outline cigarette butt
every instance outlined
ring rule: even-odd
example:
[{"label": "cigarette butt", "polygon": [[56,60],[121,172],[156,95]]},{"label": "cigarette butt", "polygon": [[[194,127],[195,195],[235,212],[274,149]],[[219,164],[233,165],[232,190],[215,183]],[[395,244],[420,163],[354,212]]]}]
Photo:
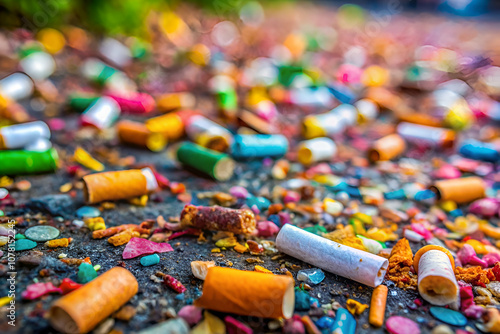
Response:
[{"label": "cigarette butt", "polygon": [[78,289],[54,302],[49,312],[49,319],[52,326],[57,330],[64,333],[87,333],[102,321],[116,311],[136,294],[138,290],[138,282],[132,273],[125,269],[120,267],[114,267]]},{"label": "cigarette butt", "polygon": [[186,142],[179,146],[176,153],[178,159],[181,163],[198,170],[220,181],[225,181],[230,179],[233,175],[235,165],[233,160],[226,154],[222,153],[202,147],[193,143]]},{"label": "cigarette butt", "polygon": [[430,188],[436,195],[438,200],[445,201],[453,201],[457,203],[467,203],[485,197],[485,183],[480,177],[467,177],[465,178],[461,178],[436,181]]},{"label": "cigarette butt", "polygon": [[118,136],[122,142],[135,145],[142,147],[145,147],[154,152],[164,149],[167,143],[167,139],[161,133],[152,131],[144,124],[127,120],[123,120],[117,124],[117,128]]},{"label": "cigarette butt", "polygon": [[429,245],[422,248],[415,254],[414,263],[415,270],[418,274],[418,290],[423,299],[432,304],[442,306],[451,304],[457,301],[459,290],[454,271],[455,266],[452,254],[446,249],[439,246]]},{"label": "cigarette butt", "polygon": [[84,185],[84,196],[87,203],[96,203],[104,201],[109,201],[125,199],[142,196],[156,189],[158,185],[152,171],[148,168],[141,169],[98,173],[87,175],[83,177]]},{"label": "cigarette butt", "polygon": [[380,161],[386,161],[395,158],[404,152],[406,148],[405,142],[403,138],[397,134],[391,134],[376,141],[368,152],[368,156],[369,160],[373,162]]},{"label": "cigarette butt", "polygon": [[222,312],[228,312],[243,315],[268,318],[289,318],[293,315],[295,298],[292,279],[286,276],[273,275],[262,273],[218,267],[211,267],[208,271],[204,284],[202,296],[194,302],[195,306]]},{"label": "cigarette butt", "polygon": [[328,161],[332,159],[335,155],[337,151],[337,147],[334,142],[330,138],[324,137],[320,137],[304,141],[300,143],[297,154],[297,158],[299,162],[305,165],[309,165],[316,162],[323,161]]},{"label": "cigarette butt", "polygon": [[255,216],[251,210],[247,209],[234,209],[217,206],[206,207],[202,206],[186,205],[181,213],[181,226],[187,228],[193,228],[205,230],[226,231],[241,234],[250,234],[256,229],[256,221]]},{"label": "cigarette butt", "polygon": [[384,322],[386,305],[388,290],[387,286],[383,285],[380,285],[374,289],[372,295],[370,307],[369,318],[369,323],[376,327],[381,327]]}]

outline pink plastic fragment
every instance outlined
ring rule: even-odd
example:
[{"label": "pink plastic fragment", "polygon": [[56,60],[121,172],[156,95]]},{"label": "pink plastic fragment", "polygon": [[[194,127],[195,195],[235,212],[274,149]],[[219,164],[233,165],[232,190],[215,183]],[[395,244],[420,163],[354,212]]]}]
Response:
[{"label": "pink plastic fragment", "polygon": [[284,203],[288,203],[295,202],[293,203],[299,202],[301,197],[299,193],[294,191],[287,191],[286,194],[283,199]]},{"label": "pink plastic fragment", "polygon": [[54,118],[47,120],[47,124],[52,131],[58,131],[62,130],[66,127],[66,123],[63,119],[59,118]]},{"label": "pink plastic fragment", "polygon": [[154,175],[160,188],[164,189],[169,187],[170,183],[170,181],[164,176],[157,172],[153,172]]},{"label": "pink plastic fragment", "polygon": [[445,165],[441,167],[434,173],[434,177],[438,179],[453,179],[461,177],[461,173],[458,169],[451,165]]},{"label": "pink plastic fragment", "polygon": [[417,223],[412,223],[411,226],[412,230],[417,233],[421,235],[426,240],[432,239],[433,237],[432,233],[428,230],[421,224]]},{"label": "pink plastic fragment", "polygon": [[190,228],[183,230],[184,231],[175,232],[171,235],[168,238],[169,241],[178,237],[185,235],[192,235],[196,236],[200,235],[200,230],[192,228]]},{"label": "pink plastic fragment", "polygon": [[480,199],[475,201],[471,204],[469,208],[469,212],[487,218],[494,216],[499,211],[500,207],[500,203],[497,199],[491,198],[483,198],[485,199]]},{"label": "pink plastic fragment", "polygon": [[400,316],[393,316],[388,318],[386,322],[386,327],[388,332],[392,334],[420,334],[421,332],[419,327],[417,323],[408,318]]},{"label": "pink plastic fragment", "polygon": [[244,199],[248,198],[249,194],[247,189],[241,186],[233,186],[229,191],[231,195],[239,199]]},{"label": "pink plastic fragment", "polygon": [[270,237],[278,233],[279,232],[279,228],[277,225],[272,222],[268,221],[263,221],[265,222],[261,222],[257,223],[258,236],[263,237]]},{"label": "pink plastic fragment", "polygon": [[29,285],[25,291],[23,291],[21,295],[23,299],[33,300],[43,296],[47,294],[53,293],[57,293],[61,294],[62,290],[61,289],[56,287],[50,282],[46,283],[36,283]]},{"label": "pink plastic fragment", "polygon": [[153,110],[155,106],[155,102],[152,96],[148,94],[144,93],[134,93],[128,96],[120,95],[113,93],[107,95],[112,98],[118,103],[120,107],[122,112],[129,113],[134,113],[139,114],[148,113]]},{"label": "pink plastic fragment", "polygon": [[178,315],[180,317],[186,321],[190,326],[193,326],[201,321],[202,317],[202,309],[198,307],[191,305],[186,305],[179,310]]},{"label": "pink plastic fragment", "polygon": [[482,259],[484,261],[487,263],[488,267],[491,267],[495,266],[496,263],[500,261],[500,255],[496,253],[489,253],[485,255],[484,255]]},{"label": "pink plastic fragment", "polygon": [[458,251],[457,256],[459,259],[462,265],[471,264],[480,266],[484,268],[488,267],[488,266],[487,262],[477,257],[476,253],[474,249],[471,245],[467,244],[463,244],[465,245]]},{"label": "pink plastic fragment", "polygon": [[295,334],[305,334],[305,329],[304,324],[303,324],[299,315],[295,315],[291,318],[286,320],[284,325],[283,330],[284,333]]},{"label": "pink plastic fragment", "polygon": [[168,252],[173,251],[173,249],[170,244],[166,243],[158,243],[145,239],[134,237],[128,242],[125,248],[122,255],[123,259],[129,259],[137,257],[143,255]]},{"label": "pink plastic fragment", "polygon": [[253,330],[252,329],[241,322],[230,316],[226,316],[224,319],[226,326],[227,334],[253,334]]}]

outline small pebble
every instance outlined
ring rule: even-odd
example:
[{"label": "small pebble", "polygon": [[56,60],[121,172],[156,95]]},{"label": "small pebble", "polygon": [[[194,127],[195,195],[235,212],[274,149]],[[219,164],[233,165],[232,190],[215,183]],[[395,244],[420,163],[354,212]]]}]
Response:
[{"label": "small pebble", "polygon": [[59,236],[60,232],[57,228],[50,226],[43,225],[39,225],[30,228],[26,230],[25,234],[26,238],[39,242],[43,242],[57,238]]},{"label": "small pebble", "polygon": [[101,214],[100,210],[98,208],[87,206],[83,206],[76,210],[76,215],[80,218],[92,218],[99,217]]}]

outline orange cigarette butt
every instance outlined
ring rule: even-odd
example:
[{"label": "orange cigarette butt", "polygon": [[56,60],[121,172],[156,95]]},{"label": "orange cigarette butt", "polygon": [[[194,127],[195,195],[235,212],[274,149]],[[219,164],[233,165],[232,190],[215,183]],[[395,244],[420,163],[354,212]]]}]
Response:
[{"label": "orange cigarette butt", "polygon": [[404,152],[406,148],[406,144],[403,138],[397,134],[391,134],[380,139],[375,142],[370,150],[369,149],[368,156],[369,160],[373,162],[380,161],[386,161],[395,158]]},{"label": "orange cigarette butt", "polygon": [[161,133],[152,131],[144,124],[126,120],[122,120],[117,125],[117,131],[119,139],[124,143],[130,144],[138,146],[147,148],[152,151],[155,152],[162,150],[166,146],[167,142],[166,138]]},{"label": "orange cigarette butt", "polygon": [[57,330],[63,333],[87,333],[102,321],[116,311],[138,292],[138,282],[132,273],[125,269],[120,267],[115,267],[96,278],[82,287],[55,301],[52,306],[49,313],[50,324]]},{"label": "orange cigarette butt", "polygon": [[381,327],[384,323],[386,304],[388,292],[388,287],[384,285],[380,285],[374,289],[372,295],[370,307],[369,318],[369,323],[376,327]]},{"label": "orange cigarette butt", "polygon": [[228,312],[243,315],[268,318],[290,318],[294,310],[294,300],[295,298],[292,279],[288,277],[249,271],[245,271],[227,268],[216,267],[208,268],[208,273],[205,280],[202,296],[194,302],[195,306],[222,312]]},{"label": "orange cigarette butt", "polygon": [[485,197],[485,183],[480,177],[468,177],[464,178],[437,181],[430,188],[437,196],[438,200],[445,201],[449,200],[458,203],[467,203]]},{"label": "orange cigarette butt", "polygon": [[125,170],[127,171],[107,172],[87,175],[83,177],[84,185],[84,196],[87,203],[97,203],[103,201],[110,201],[138,197],[148,193],[147,184],[147,180],[144,174],[139,170]]}]

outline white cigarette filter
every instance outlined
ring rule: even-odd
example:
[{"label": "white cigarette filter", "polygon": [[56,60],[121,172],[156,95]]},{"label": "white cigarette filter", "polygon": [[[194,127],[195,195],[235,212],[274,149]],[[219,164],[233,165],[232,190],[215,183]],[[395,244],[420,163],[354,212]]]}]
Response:
[{"label": "white cigarette filter", "polygon": [[56,64],[54,59],[49,53],[38,51],[40,52],[35,52],[27,56],[20,61],[20,66],[23,71],[36,81],[44,80],[51,76],[54,72],[56,68]]},{"label": "white cigarette filter", "polygon": [[442,306],[451,304],[457,301],[459,290],[454,271],[454,263],[453,258],[450,252],[444,248],[439,246],[429,245],[422,248],[415,254],[414,265],[415,269],[418,273],[418,290],[423,299],[432,304]]},{"label": "white cigarette filter", "polygon": [[24,73],[16,72],[0,80],[0,96],[12,100],[17,101],[29,97],[33,93],[34,89],[34,84],[31,78]]},{"label": "white cigarette filter", "polygon": [[83,114],[81,120],[84,125],[92,125],[100,129],[105,129],[111,127],[118,118],[121,112],[120,106],[118,104],[115,100],[109,97],[101,97],[95,102],[87,108]]},{"label": "white cigarette filter", "polygon": [[281,229],[276,239],[276,245],[278,250],[312,265],[319,267],[327,271],[350,279],[369,286],[375,287],[381,284],[387,271],[388,264],[388,260],[382,257],[350,247],[343,245],[303,230],[290,224],[285,224]]},{"label": "white cigarette filter", "polygon": [[448,146],[452,145],[455,138],[455,134],[452,130],[428,126],[411,123],[403,122],[398,125],[397,129],[397,133],[403,138],[409,142],[416,144],[426,144],[434,146],[439,145]]},{"label": "white cigarette filter", "polygon": [[50,139],[51,134],[48,125],[41,121],[36,121],[34,122],[24,123],[0,128],[0,149],[20,149],[34,145],[37,141],[45,139],[46,140]]},{"label": "white cigarette filter", "polygon": [[189,119],[189,123],[186,127],[186,133],[189,138],[197,143],[202,146],[207,146],[207,143],[212,139],[216,137],[222,138],[228,143],[226,143],[228,147],[232,145],[233,141],[233,137],[232,133],[225,128],[218,124],[203,116],[199,115],[195,115]]},{"label": "white cigarette filter", "polygon": [[157,189],[159,185],[155,176],[151,169],[148,167],[141,169],[141,173],[145,176],[147,182],[146,186],[148,191],[153,191]]},{"label": "white cigarette filter", "polygon": [[331,138],[323,137],[308,140],[301,142],[298,147],[297,157],[299,162],[306,165],[321,161],[329,161],[336,155],[337,151],[337,147]]},{"label": "white cigarette filter", "polygon": [[353,104],[354,105],[358,112],[358,117],[360,121],[370,121],[376,119],[379,113],[379,109],[377,105],[372,101],[368,99],[362,99]]},{"label": "white cigarette filter", "polygon": [[349,126],[356,124],[358,117],[358,111],[354,106],[347,104],[343,104],[326,113],[308,116],[304,119],[302,132],[305,138],[309,139],[318,137],[331,136],[342,132]]}]

